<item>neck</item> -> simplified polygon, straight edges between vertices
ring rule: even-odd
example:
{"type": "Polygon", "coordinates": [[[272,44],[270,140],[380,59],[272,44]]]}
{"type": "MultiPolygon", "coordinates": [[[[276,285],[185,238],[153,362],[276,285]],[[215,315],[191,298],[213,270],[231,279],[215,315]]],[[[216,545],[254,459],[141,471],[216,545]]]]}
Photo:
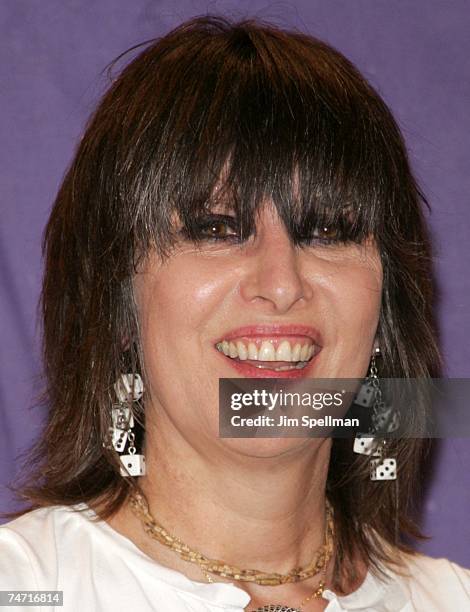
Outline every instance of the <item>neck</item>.
{"type": "MultiPolygon", "coordinates": [[[[140,482],[149,504],[150,511],[158,522],[192,548],[207,556],[245,569],[252,568],[268,572],[286,573],[294,567],[307,565],[323,542],[325,514],[325,488],[330,448],[329,440],[312,439],[281,455],[257,457],[244,455],[229,449],[218,441],[210,447],[197,448],[174,431],[161,431],[172,426],[159,420],[158,433],[151,428],[147,429],[146,453],[148,473],[140,482]]],[[[157,543],[146,543],[147,553],[151,545],[153,554],[163,547],[157,543]]],[[[180,569],[178,561],[174,559],[173,566],[180,569]]]]}

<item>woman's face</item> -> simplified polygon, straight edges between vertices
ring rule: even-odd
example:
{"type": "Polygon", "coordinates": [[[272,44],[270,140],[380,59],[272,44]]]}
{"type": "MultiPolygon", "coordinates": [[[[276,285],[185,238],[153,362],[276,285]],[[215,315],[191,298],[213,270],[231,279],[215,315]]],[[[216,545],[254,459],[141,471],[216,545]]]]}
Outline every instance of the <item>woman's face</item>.
{"type": "Polygon", "coordinates": [[[373,241],[361,245],[315,242],[301,248],[293,245],[273,206],[265,205],[258,218],[256,235],[244,243],[238,243],[231,227],[215,221],[204,230],[208,236],[219,236],[218,241],[211,237],[197,246],[182,239],[167,260],[161,262],[156,254],[150,254],[135,278],[135,293],[140,323],[147,378],[146,419],[154,417],[166,426],[175,428],[188,440],[197,441],[202,447],[208,443],[227,444],[240,452],[257,455],[275,451],[282,452],[301,442],[299,438],[269,439],[218,439],[218,378],[264,377],[362,378],[366,373],[372,352],[380,312],[382,285],[382,268],[379,254],[373,241]]]}

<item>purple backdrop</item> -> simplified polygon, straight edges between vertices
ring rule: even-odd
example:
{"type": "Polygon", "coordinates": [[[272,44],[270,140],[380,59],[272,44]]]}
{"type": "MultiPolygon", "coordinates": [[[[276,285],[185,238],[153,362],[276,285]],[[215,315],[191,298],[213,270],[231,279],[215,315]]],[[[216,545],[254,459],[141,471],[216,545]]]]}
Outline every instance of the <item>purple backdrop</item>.
{"type": "MultiPolygon", "coordinates": [[[[470,377],[470,245],[470,161],[469,157],[470,107],[470,4],[465,0],[449,2],[433,0],[343,0],[303,0],[267,3],[256,0],[200,1],[132,0],[87,0],[4,0],[0,12],[2,50],[2,148],[1,152],[2,194],[0,236],[2,366],[0,370],[0,511],[12,508],[10,494],[1,486],[15,478],[18,452],[30,444],[43,418],[40,408],[33,408],[40,366],[36,308],[41,282],[40,240],[51,204],[85,122],[107,81],[100,73],[107,63],[126,48],[165,32],[190,16],[211,12],[237,17],[255,16],[302,29],[327,40],[352,59],[390,105],[403,130],[417,175],[434,208],[430,219],[437,246],[435,261],[442,294],[439,308],[448,376],[470,377]]],[[[430,555],[447,557],[470,567],[470,531],[467,518],[470,508],[470,440],[460,439],[443,442],[426,500],[423,527],[433,538],[421,548],[430,555]]]]}

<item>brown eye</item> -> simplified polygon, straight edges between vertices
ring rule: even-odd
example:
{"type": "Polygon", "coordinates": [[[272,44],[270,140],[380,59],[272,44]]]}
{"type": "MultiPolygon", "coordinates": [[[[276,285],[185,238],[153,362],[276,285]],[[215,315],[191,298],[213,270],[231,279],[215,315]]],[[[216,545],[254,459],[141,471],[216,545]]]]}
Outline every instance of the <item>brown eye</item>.
{"type": "Polygon", "coordinates": [[[315,229],[312,237],[317,240],[326,242],[338,240],[338,230],[331,226],[321,226],[316,228],[315,229]]]}
{"type": "Polygon", "coordinates": [[[210,237],[217,238],[222,238],[228,236],[226,235],[230,235],[229,228],[227,223],[223,221],[217,221],[209,225],[203,230],[206,235],[210,237]]]}
{"type": "Polygon", "coordinates": [[[235,219],[232,217],[224,215],[211,215],[195,220],[195,233],[199,240],[207,240],[211,241],[222,240],[232,240],[238,238],[236,223],[235,219]]]}

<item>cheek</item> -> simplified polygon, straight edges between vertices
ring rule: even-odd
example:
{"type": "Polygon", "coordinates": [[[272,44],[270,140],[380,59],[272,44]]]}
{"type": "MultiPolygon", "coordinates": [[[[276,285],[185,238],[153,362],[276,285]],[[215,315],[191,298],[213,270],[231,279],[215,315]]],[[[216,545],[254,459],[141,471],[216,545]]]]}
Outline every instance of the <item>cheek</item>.
{"type": "Polygon", "coordinates": [[[382,268],[373,261],[368,266],[352,262],[349,266],[338,268],[335,274],[328,278],[323,286],[325,301],[323,306],[325,314],[326,326],[330,333],[328,335],[330,342],[329,349],[325,354],[324,366],[330,375],[347,378],[363,377],[366,373],[379,320],[382,295],[382,268]]]}
{"type": "Polygon", "coordinates": [[[377,324],[380,311],[382,287],[381,282],[373,270],[362,270],[353,270],[345,281],[345,285],[343,289],[337,297],[338,306],[341,310],[343,319],[350,322],[352,332],[364,331],[377,324]]]}
{"type": "Polygon", "coordinates": [[[192,335],[193,339],[195,334],[200,331],[222,298],[221,280],[209,270],[207,270],[207,266],[189,267],[179,270],[173,274],[169,273],[160,279],[155,288],[155,303],[161,314],[164,321],[179,332],[178,337],[192,335]]]}
{"type": "Polygon", "coordinates": [[[333,293],[336,310],[341,319],[350,330],[351,334],[356,336],[357,341],[361,341],[361,334],[366,333],[366,337],[376,332],[375,328],[378,322],[382,297],[383,272],[380,257],[376,248],[370,246],[356,252],[351,257],[350,261],[339,267],[337,277],[330,288],[333,293]]]}
{"type": "Polygon", "coordinates": [[[147,274],[143,274],[136,278],[135,289],[146,361],[159,364],[192,359],[208,323],[217,311],[226,291],[223,285],[224,275],[214,274],[214,266],[204,261],[192,261],[188,258],[181,257],[147,274]]]}
{"type": "MultiPolygon", "coordinates": [[[[187,431],[199,431],[202,421],[204,431],[211,432],[213,437],[218,436],[218,419],[208,410],[202,413],[194,410],[195,406],[207,405],[216,408],[218,404],[218,378],[207,378],[207,368],[211,367],[206,358],[208,329],[220,310],[220,305],[227,293],[226,276],[214,273],[218,270],[204,262],[175,259],[166,265],[136,277],[134,285],[139,316],[148,388],[148,406],[152,405],[160,414],[187,431]],[[205,379],[205,385],[200,384],[201,379],[205,379]]],[[[149,420],[153,413],[149,408],[149,420]]]]}

